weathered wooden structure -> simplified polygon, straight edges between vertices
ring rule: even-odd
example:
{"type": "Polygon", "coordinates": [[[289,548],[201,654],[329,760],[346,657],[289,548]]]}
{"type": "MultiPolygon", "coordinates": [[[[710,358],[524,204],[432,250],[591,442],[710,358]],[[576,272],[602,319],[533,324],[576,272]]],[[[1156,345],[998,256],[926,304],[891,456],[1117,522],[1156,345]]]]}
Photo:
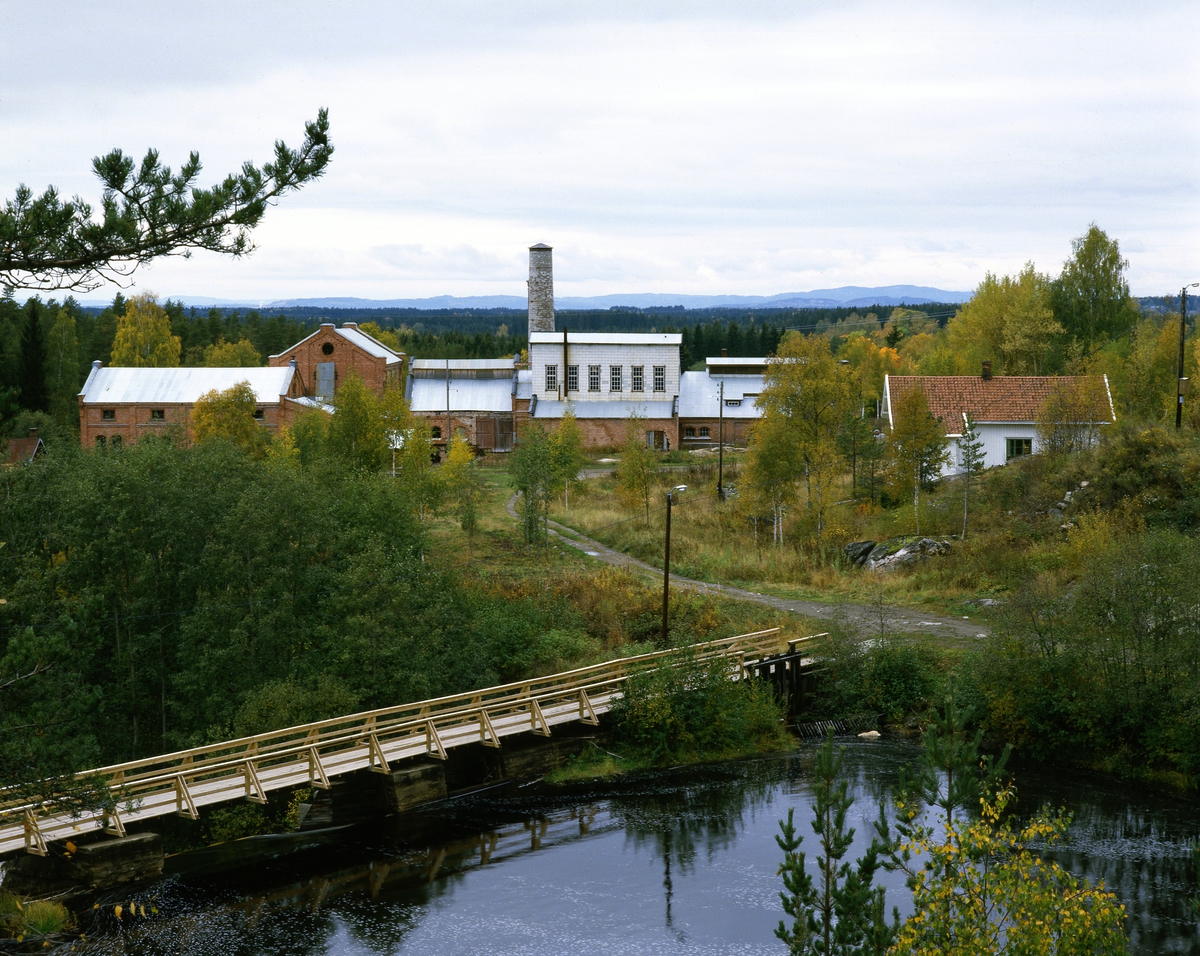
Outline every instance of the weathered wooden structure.
{"type": "MultiPolygon", "coordinates": [[[[0,795],[0,856],[23,851],[36,855],[47,855],[49,843],[101,832],[124,838],[126,825],[174,814],[197,819],[202,808],[241,799],[265,804],[268,792],[302,786],[330,790],[337,778],[364,772],[389,776],[410,785],[431,761],[445,760],[448,750],[467,745],[500,748],[505,737],[523,734],[549,737],[553,727],[573,723],[596,724],[621,695],[623,685],[632,675],[690,660],[715,663],[726,661],[733,679],[801,673],[801,642],[792,642],[783,654],[778,628],[719,640],[607,662],[546,677],[332,719],[98,769],[91,774],[103,778],[111,789],[115,810],[81,818],[0,795]]],[[[428,783],[437,791],[439,785],[432,774],[428,783]]]]}

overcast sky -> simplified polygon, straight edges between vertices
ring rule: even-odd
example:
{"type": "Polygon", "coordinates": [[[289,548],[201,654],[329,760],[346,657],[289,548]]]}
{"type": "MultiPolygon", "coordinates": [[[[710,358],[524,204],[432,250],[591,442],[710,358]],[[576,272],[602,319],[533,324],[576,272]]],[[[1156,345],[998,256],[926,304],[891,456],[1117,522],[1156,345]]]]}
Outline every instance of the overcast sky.
{"type": "Polygon", "coordinates": [[[835,286],[910,283],[971,290],[986,272],[1016,272],[1027,259],[1056,274],[1074,239],[1094,221],[1122,243],[1134,294],[1160,294],[1200,279],[1200,3],[1182,3],[672,3],[319,3],[32,3],[4,0],[0,36],[0,186],[9,198],[19,182],[99,200],[89,160],[116,146],[139,155],[153,145],[173,167],[198,149],[210,182],[247,160],[265,161],[276,137],[298,146],[305,121],[329,106],[335,154],[326,177],[271,210],[255,235],[258,251],[241,261],[204,254],[139,271],[137,285],[160,293],[254,299],[340,295],[380,298],[452,294],[524,294],[528,245],[541,240],[555,246],[556,291],[570,295],[633,292],[769,294],[835,286]]]}

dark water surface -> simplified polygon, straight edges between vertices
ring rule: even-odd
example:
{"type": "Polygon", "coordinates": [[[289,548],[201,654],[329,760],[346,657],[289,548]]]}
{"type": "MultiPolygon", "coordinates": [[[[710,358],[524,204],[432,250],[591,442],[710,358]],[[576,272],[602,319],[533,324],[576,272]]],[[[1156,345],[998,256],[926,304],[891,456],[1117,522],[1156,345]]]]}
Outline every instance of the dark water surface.
{"type": "MultiPolygon", "coordinates": [[[[785,948],[772,934],[780,919],[777,823],[794,806],[810,858],[816,856],[810,826],[810,749],[796,754],[655,775],[614,789],[548,794],[538,786],[506,787],[439,805],[375,827],[341,831],[334,842],[226,877],[170,877],[135,894],[105,896],[82,953],[278,956],[285,954],[605,954],[782,954],[785,948]],[[145,906],[147,917],[127,915],[130,902],[145,906]],[[113,904],[124,903],[126,917],[119,923],[111,913],[113,904]]],[[[1072,871],[1105,881],[1126,903],[1135,953],[1200,953],[1194,924],[1185,915],[1191,889],[1187,843],[1200,832],[1200,805],[1197,801],[1077,774],[1016,773],[1023,809],[1048,801],[1076,811],[1072,842],[1054,855],[1072,871]]],[[[917,748],[902,742],[848,740],[846,764],[857,800],[850,817],[865,847],[880,797],[894,785],[901,765],[916,761],[917,748]]],[[[905,909],[909,892],[890,875],[889,901],[905,909]]]]}

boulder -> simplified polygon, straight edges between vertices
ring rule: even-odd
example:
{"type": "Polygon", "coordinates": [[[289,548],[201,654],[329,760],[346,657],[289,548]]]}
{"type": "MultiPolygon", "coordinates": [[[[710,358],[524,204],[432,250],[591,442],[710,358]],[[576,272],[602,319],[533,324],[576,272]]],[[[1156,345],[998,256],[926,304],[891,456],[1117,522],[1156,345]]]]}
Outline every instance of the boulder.
{"type": "Polygon", "coordinates": [[[847,559],[855,566],[862,566],[876,545],[876,541],[862,541],[847,544],[844,549],[847,559]]]}
{"type": "Polygon", "coordinates": [[[952,544],[948,541],[924,537],[919,539],[909,538],[890,539],[872,550],[866,560],[865,565],[869,570],[888,571],[901,567],[920,563],[935,555],[944,555],[950,553],[952,544]]]}

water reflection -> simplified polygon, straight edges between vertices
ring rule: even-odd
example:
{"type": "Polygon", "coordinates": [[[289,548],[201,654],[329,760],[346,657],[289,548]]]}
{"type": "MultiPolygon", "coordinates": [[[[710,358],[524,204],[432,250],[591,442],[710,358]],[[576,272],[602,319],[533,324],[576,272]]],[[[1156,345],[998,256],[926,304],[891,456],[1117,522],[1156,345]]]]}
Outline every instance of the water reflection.
{"type": "MultiPolygon", "coordinates": [[[[779,920],[777,822],[793,806],[811,856],[811,750],[793,755],[649,777],[610,789],[550,793],[538,787],[504,788],[427,809],[373,828],[344,832],[332,843],[221,878],[179,874],[132,894],[105,896],[82,952],[111,954],[352,954],[555,953],[604,949],[607,956],[629,953],[779,953],[772,931],[779,920]],[[147,917],[129,915],[129,903],[146,906],[147,917]],[[126,918],[116,921],[111,906],[123,903],[126,918]]],[[[1191,891],[1187,841],[1200,827],[1196,802],[1091,778],[1017,771],[1022,806],[1030,811],[1044,802],[1076,809],[1075,839],[1052,853],[1065,867],[1104,881],[1127,902],[1135,952],[1200,953],[1184,902],[1191,891]]],[[[916,760],[918,749],[900,741],[849,741],[844,765],[857,799],[849,822],[859,830],[853,854],[866,847],[879,800],[895,786],[901,767],[916,760]]],[[[893,875],[888,903],[906,904],[908,893],[893,875]]]]}

